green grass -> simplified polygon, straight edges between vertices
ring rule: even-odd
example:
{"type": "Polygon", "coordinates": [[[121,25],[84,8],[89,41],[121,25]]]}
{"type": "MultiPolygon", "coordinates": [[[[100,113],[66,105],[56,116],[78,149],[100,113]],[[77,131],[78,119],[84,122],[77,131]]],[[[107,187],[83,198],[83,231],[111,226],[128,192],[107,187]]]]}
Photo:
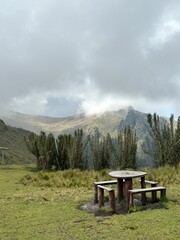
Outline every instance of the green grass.
{"type": "Polygon", "coordinates": [[[62,172],[37,172],[33,166],[28,167],[18,166],[10,166],[11,169],[1,170],[1,165],[0,170],[0,240],[42,239],[83,239],[95,239],[105,239],[150,240],[179,239],[180,227],[180,187],[179,170],[169,168],[168,172],[172,171],[167,181],[167,167],[155,170],[146,169],[148,173],[148,177],[152,177],[155,180],[160,178],[161,184],[166,185],[168,201],[165,203],[168,209],[161,209],[142,211],[136,211],[132,213],[124,215],[115,214],[111,216],[95,216],[94,214],[79,210],[78,206],[83,203],[90,202],[93,198],[92,181],[108,179],[108,169],[100,172],[94,171],[88,171],[70,170],[62,172]]]}

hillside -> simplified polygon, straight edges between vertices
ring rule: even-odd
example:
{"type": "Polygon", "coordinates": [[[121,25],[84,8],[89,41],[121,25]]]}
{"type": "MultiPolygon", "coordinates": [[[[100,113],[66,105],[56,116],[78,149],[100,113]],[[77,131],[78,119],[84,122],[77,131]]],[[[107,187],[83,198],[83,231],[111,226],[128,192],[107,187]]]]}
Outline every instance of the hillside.
{"type": "MultiPolygon", "coordinates": [[[[25,164],[26,163],[30,163],[35,162],[35,157],[28,151],[25,140],[24,138],[28,136],[30,132],[27,131],[22,129],[8,126],[1,120],[0,121],[0,147],[5,147],[9,149],[10,150],[5,151],[5,155],[4,157],[5,163],[9,163],[7,164],[14,163],[21,163],[25,164]]],[[[1,159],[0,157],[0,161],[2,161],[1,159]]]]}
{"type": "Polygon", "coordinates": [[[149,134],[149,127],[146,120],[146,113],[144,113],[137,111],[131,107],[128,108],[110,112],[106,112],[100,115],[86,116],[84,114],[80,114],[68,117],[56,118],[44,116],[36,116],[19,113],[11,112],[7,115],[1,117],[7,124],[12,126],[24,128],[24,129],[38,133],[41,131],[44,131],[48,133],[51,132],[56,136],[61,133],[73,133],[75,129],[79,128],[83,129],[85,133],[90,133],[98,128],[99,132],[104,135],[109,132],[112,137],[117,135],[118,131],[123,129],[125,125],[130,125],[133,130],[136,131],[138,139],[138,152],[137,161],[139,166],[153,166],[153,159],[142,151],[142,146],[147,148],[147,145],[151,145],[152,140],[149,134]]]}

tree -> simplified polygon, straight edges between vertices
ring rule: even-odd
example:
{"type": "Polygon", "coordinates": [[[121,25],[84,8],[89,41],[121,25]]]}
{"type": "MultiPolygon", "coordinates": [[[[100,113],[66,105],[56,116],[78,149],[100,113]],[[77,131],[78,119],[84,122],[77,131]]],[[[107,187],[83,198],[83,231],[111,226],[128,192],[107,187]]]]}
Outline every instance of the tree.
{"type": "Polygon", "coordinates": [[[136,164],[136,150],[137,146],[136,141],[136,135],[131,131],[130,127],[125,127],[123,135],[120,131],[118,134],[118,147],[114,145],[115,140],[112,141],[112,139],[109,133],[105,136],[102,136],[97,128],[94,129],[94,133],[90,135],[85,136],[82,129],[75,130],[73,135],[69,134],[59,135],[56,140],[52,133],[48,134],[48,136],[42,131],[39,136],[35,134],[31,134],[27,143],[30,150],[37,158],[37,166],[42,169],[52,169],[53,166],[57,169],[62,170],[71,168],[72,169],[76,168],[83,169],[92,168],[97,170],[111,167],[116,168],[118,163],[118,167],[125,168],[135,168],[136,164]]]}
{"type": "Polygon", "coordinates": [[[58,169],[59,168],[57,158],[57,152],[56,148],[55,139],[52,133],[48,134],[45,145],[45,150],[46,154],[47,164],[46,169],[53,169],[51,168],[55,166],[58,169]]]}
{"type": "Polygon", "coordinates": [[[172,160],[171,165],[177,167],[177,166],[180,162],[180,117],[179,115],[177,122],[177,127],[175,131],[174,137],[173,152],[173,158],[172,156],[173,162],[172,160]]]}
{"type": "Polygon", "coordinates": [[[94,128],[94,131],[90,138],[91,153],[92,157],[93,165],[93,169],[98,170],[102,169],[102,156],[101,152],[102,144],[100,142],[101,136],[99,132],[98,128],[94,128]]]}
{"type": "Polygon", "coordinates": [[[133,133],[130,127],[131,126],[125,126],[123,134],[122,132],[119,132],[118,135],[118,144],[116,150],[116,154],[118,159],[117,163],[118,167],[122,169],[129,168],[136,168],[136,158],[137,146],[137,142],[136,133],[133,133]]]}
{"type": "Polygon", "coordinates": [[[46,153],[46,147],[45,149],[46,143],[46,133],[42,131],[41,131],[40,135],[38,137],[38,142],[39,156],[40,154],[39,159],[39,165],[38,167],[42,169],[47,169],[48,163],[47,164],[46,153]]]}
{"type": "Polygon", "coordinates": [[[38,135],[34,133],[30,133],[30,136],[29,134],[28,138],[25,139],[27,146],[30,152],[36,157],[37,161],[37,167],[40,167],[40,155],[38,141],[38,135]]]}
{"type": "Polygon", "coordinates": [[[56,138],[57,152],[57,157],[58,165],[58,169],[64,170],[69,168],[70,166],[68,152],[69,147],[71,140],[71,135],[59,135],[57,139],[56,138]]]}
{"type": "Polygon", "coordinates": [[[70,146],[69,152],[70,168],[74,169],[75,168],[83,169],[83,130],[81,129],[79,129],[74,131],[74,135],[71,140],[72,140],[70,146]]]}
{"type": "Polygon", "coordinates": [[[136,156],[137,146],[137,142],[136,133],[133,133],[130,127],[131,126],[126,126],[124,132],[124,154],[125,152],[124,161],[125,161],[124,164],[126,168],[136,168],[136,156]]]}
{"type": "Polygon", "coordinates": [[[157,166],[163,166],[166,164],[168,164],[172,166],[177,166],[177,165],[180,161],[180,153],[179,149],[180,145],[180,119],[178,116],[177,126],[178,127],[174,128],[175,124],[174,117],[173,113],[170,117],[169,120],[160,119],[160,118],[155,112],[152,117],[151,113],[147,115],[147,121],[152,131],[151,134],[154,140],[155,148],[155,152],[154,156],[157,166]]]}

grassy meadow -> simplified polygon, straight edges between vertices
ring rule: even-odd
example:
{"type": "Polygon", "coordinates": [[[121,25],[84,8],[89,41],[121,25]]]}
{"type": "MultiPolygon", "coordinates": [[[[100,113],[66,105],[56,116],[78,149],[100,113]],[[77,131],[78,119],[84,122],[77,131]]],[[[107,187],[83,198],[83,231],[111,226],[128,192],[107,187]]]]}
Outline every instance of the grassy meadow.
{"type": "Polygon", "coordinates": [[[89,239],[93,240],[104,239],[151,240],[180,239],[180,165],[177,170],[167,166],[167,167],[156,169],[141,169],[148,172],[147,180],[157,180],[159,184],[167,187],[167,201],[164,202],[166,209],[160,209],[141,211],[125,214],[101,215],[96,216],[92,213],[80,210],[79,206],[84,203],[87,203],[93,200],[93,190],[92,185],[93,181],[104,180],[109,179],[108,174],[109,170],[97,171],[87,171],[71,170],[55,172],[37,172],[35,166],[29,165],[25,166],[15,165],[4,166],[0,165],[0,172],[0,240],[43,239],[48,240],[53,239],[83,239],[81,240],[89,239]]]}

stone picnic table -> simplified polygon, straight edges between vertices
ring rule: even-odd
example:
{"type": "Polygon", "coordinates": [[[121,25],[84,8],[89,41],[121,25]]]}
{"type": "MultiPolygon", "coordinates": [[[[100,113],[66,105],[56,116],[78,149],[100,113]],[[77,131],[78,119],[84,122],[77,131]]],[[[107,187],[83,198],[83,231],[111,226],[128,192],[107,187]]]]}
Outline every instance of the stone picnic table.
{"type": "Polygon", "coordinates": [[[126,204],[128,208],[129,204],[128,200],[129,198],[128,195],[128,190],[132,190],[133,186],[133,178],[140,178],[141,186],[141,188],[145,188],[145,175],[147,174],[146,172],[134,171],[128,171],[125,170],[121,171],[113,171],[109,173],[109,176],[115,178],[117,178],[117,199],[119,204],[125,197],[126,204]]]}

